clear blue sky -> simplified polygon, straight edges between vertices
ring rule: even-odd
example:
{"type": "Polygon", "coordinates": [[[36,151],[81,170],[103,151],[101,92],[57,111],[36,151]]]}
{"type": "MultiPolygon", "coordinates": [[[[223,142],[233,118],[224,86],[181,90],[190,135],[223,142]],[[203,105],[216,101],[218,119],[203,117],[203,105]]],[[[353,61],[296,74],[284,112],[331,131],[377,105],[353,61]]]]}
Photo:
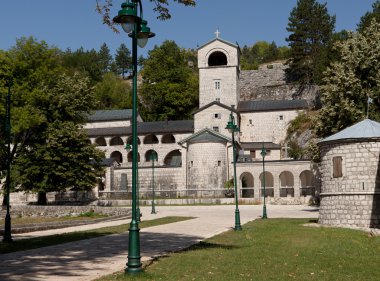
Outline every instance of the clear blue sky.
{"type": "MultiPolygon", "coordinates": [[[[140,54],[144,54],[156,44],[160,44],[167,39],[174,40],[180,47],[189,48],[196,48],[214,38],[217,27],[221,33],[220,37],[233,43],[238,42],[240,46],[251,45],[260,40],[275,41],[278,46],[286,45],[285,39],[288,35],[286,28],[290,12],[296,4],[297,0],[199,0],[196,7],[185,7],[172,2],[170,6],[172,17],[169,21],[158,21],[152,10],[153,4],[147,0],[143,0],[144,18],[148,20],[149,25],[156,36],[150,40],[144,50],[139,50],[140,54]]],[[[101,44],[105,42],[113,52],[123,42],[130,46],[130,41],[125,33],[115,34],[106,26],[102,24],[102,18],[95,10],[95,0],[8,0],[2,2],[0,8],[0,49],[7,49],[14,45],[16,39],[25,36],[33,36],[39,40],[45,40],[49,45],[53,45],[63,49],[70,48],[74,50],[82,46],[86,49],[94,48],[98,50],[101,44]]],[[[361,16],[367,11],[371,11],[371,5],[376,0],[326,0],[330,15],[336,15],[336,32],[344,29],[355,30],[361,16]]],[[[112,15],[116,15],[123,0],[113,0],[112,15]]]]}

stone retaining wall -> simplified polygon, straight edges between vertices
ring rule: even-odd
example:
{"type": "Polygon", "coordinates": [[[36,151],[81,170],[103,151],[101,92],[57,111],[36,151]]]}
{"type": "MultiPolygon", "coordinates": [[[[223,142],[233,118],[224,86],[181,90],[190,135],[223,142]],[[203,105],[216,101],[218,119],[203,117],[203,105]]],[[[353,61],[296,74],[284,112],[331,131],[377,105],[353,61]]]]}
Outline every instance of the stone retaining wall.
{"type": "MultiPolygon", "coordinates": [[[[128,216],[131,214],[131,210],[128,208],[104,207],[98,206],[36,206],[30,205],[24,206],[20,205],[16,205],[11,207],[11,216],[34,216],[55,217],[59,217],[73,215],[77,215],[88,212],[93,211],[100,214],[111,216],[128,216]]],[[[2,210],[2,217],[6,210],[2,210]]]]}
{"type": "Polygon", "coordinates": [[[380,194],[375,195],[367,194],[352,194],[330,195],[325,195],[321,194],[322,197],[319,214],[319,223],[326,225],[351,227],[380,228],[380,194]]]}

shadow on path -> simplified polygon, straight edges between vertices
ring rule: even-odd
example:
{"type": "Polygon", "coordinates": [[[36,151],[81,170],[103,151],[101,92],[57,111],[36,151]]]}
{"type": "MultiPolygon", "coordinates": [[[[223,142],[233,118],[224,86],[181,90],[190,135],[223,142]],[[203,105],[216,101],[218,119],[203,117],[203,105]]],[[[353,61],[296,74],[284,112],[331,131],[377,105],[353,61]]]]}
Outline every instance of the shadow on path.
{"type": "MultiPolygon", "coordinates": [[[[92,272],[101,272],[109,268],[110,259],[117,263],[126,264],[128,251],[128,233],[120,234],[100,237],[52,246],[31,250],[0,255],[0,280],[4,281],[9,280],[23,280],[27,281],[44,280],[77,280],[81,277],[92,275],[92,272]]],[[[140,233],[141,257],[152,257],[184,249],[200,241],[201,237],[186,235],[182,235],[167,233],[140,233]]],[[[124,267],[120,267],[117,271],[124,267]]]]}

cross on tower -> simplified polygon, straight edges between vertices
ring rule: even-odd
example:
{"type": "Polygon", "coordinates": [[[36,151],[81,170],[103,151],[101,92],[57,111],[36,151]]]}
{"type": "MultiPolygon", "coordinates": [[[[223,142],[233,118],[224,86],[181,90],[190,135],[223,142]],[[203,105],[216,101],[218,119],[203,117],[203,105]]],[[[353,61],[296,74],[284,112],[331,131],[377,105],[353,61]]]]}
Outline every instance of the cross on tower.
{"type": "Polygon", "coordinates": [[[218,28],[215,33],[217,39],[218,38],[219,38],[220,33],[218,28]]]}

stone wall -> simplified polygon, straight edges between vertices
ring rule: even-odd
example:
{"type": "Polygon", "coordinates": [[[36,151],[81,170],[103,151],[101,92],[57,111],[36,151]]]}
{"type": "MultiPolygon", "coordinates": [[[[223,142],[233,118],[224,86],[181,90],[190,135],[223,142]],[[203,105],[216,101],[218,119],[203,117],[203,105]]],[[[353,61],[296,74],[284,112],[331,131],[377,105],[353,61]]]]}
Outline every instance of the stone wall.
{"type": "MultiPolygon", "coordinates": [[[[229,120],[231,112],[225,108],[218,105],[213,105],[199,112],[194,115],[194,131],[197,132],[205,128],[211,129],[212,131],[214,127],[218,127],[218,132],[226,136],[231,137],[231,133],[229,133],[227,129],[225,129],[229,120]],[[218,117],[215,117],[215,114],[218,114],[218,117]]],[[[237,117],[236,113],[232,113],[236,121],[237,117]]],[[[238,135],[237,138],[238,141],[238,135]]]]}
{"type": "MultiPolygon", "coordinates": [[[[155,166],[154,171],[154,177],[155,189],[159,197],[162,190],[164,192],[168,191],[185,188],[186,185],[185,168],[184,166],[186,162],[183,162],[183,166],[177,167],[155,166]]],[[[104,192],[125,192],[130,193],[132,189],[132,171],[131,167],[117,167],[114,171],[114,187],[110,190],[104,192]]],[[[146,193],[151,193],[152,189],[152,167],[150,166],[140,167],[140,165],[138,170],[140,194],[143,199],[146,193]]]]}
{"type": "Polygon", "coordinates": [[[277,144],[281,143],[285,140],[287,129],[289,125],[290,121],[297,117],[299,111],[295,110],[280,110],[278,111],[273,111],[269,112],[265,111],[259,112],[249,112],[241,114],[240,128],[241,132],[240,141],[243,142],[272,142],[277,144]]]}
{"type": "Polygon", "coordinates": [[[100,214],[111,216],[129,216],[132,211],[128,208],[102,207],[98,206],[41,206],[29,205],[23,206],[19,205],[11,206],[11,212],[12,216],[32,216],[55,217],[60,217],[64,216],[77,215],[88,212],[93,211],[100,214]]]}
{"type": "Polygon", "coordinates": [[[283,100],[304,99],[308,101],[311,106],[319,107],[320,105],[319,89],[316,85],[312,85],[300,87],[299,85],[289,84],[286,82],[285,73],[286,66],[280,63],[272,64],[273,68],[263,67],[258,70],[245,70],[240,72],[240,100],[244,101],[255,100],[283,100]]]}
{"type": "Polygon", "coordinates": [[[226,174],[227,166],[230,161],[227,160],[226,145],[225,143],[211,142],[204,142],[200,143],[190,143],[188,150],[188,167],[188,189],[219,189],[224,187],[224,183],[227,179],[227,172],[226,174]]]}
{"type": "Polygon", "coordinates": [[[321,224],[342,226],[359,227],[380,227],[380,183],[379,160],[380,142],[372,140],[370,141],[363,140],[354,142],[344,142],[326,143],[321,145],[321,172],[322,178],[320,211],[319,220],[321,224]],[[342,157],[342,177],[333,177],[333,157],[342,157]]]}
{"type": "Polygon", "coordinates": [[[319,223],[326,225],[341,226],[373,228],[380,228],[380,194],[376,195],[363,193],[358,192],[354,194],[346,194],[342,193],[332,194],[321,194],[321,202],[319,214],[319,223]]]}

